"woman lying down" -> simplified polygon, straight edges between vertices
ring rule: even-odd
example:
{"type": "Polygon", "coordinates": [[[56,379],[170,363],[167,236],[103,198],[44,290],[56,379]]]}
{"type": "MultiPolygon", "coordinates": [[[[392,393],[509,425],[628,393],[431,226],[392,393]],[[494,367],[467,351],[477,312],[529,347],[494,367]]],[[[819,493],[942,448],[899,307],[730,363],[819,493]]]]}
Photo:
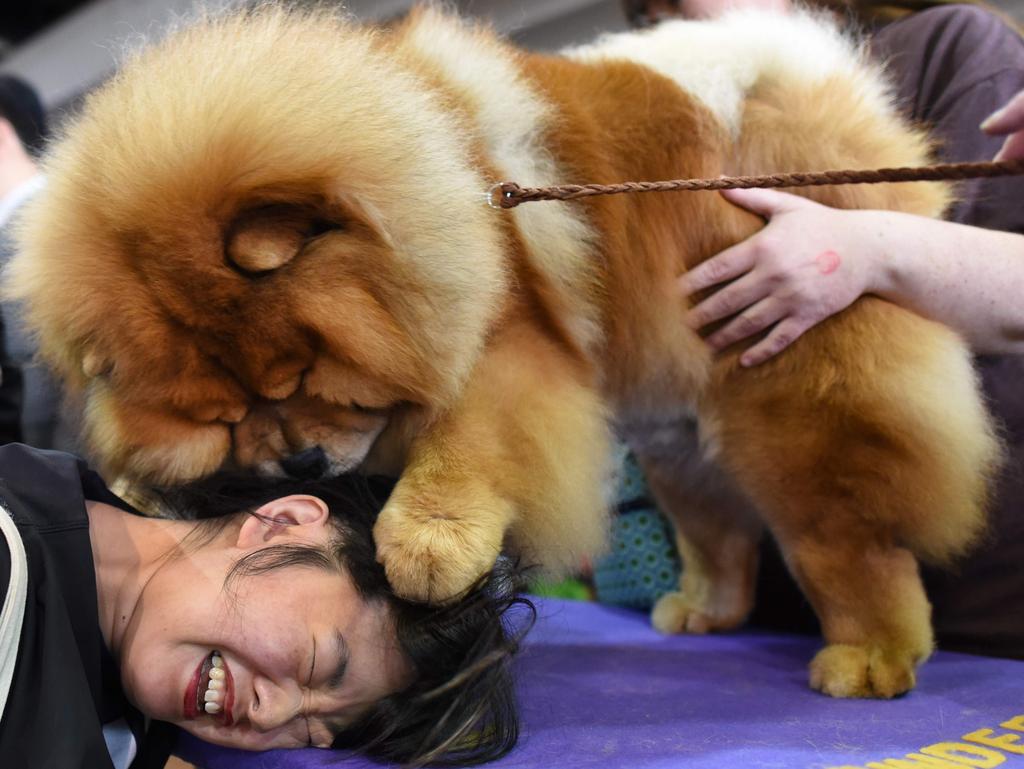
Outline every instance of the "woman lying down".
{"type": "Polygon", "coordinates": [[[508,661],[519,639],[502,622],[507,609],[517,604],[512,577],[495,572],[469,596],[447,608],[428,608],[395,598],[376,559],[370,531],[381,501],[365,481],[345,478],[317,482],[223,477],[165,497],[165,518],[142,517],[110,492],[96,475],[74,456],[11,444],[0,449],[0,595],[5,595],[0,624],[0,767],[163,768],[176,725],[209,742],[251,750],[313,746],[350,748],[389,760],[414,763],[446,759],[468,764],[497,757],[512,747],[518,732],[508,661]]]}

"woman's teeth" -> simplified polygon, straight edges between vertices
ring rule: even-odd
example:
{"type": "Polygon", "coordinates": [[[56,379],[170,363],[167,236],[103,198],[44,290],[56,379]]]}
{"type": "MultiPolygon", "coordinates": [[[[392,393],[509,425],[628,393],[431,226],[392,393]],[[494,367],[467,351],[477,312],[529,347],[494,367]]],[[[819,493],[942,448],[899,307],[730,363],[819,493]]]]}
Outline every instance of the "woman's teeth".
{"type": "Polygon", "coordinates": [[[212,666],[209,672],[209,680],[204,696],[204,709],[206,713],[217,714],[222,710],[225,696],[225,676],[224,663],[219,653],[214,652],[211,660],[212,666]]]}

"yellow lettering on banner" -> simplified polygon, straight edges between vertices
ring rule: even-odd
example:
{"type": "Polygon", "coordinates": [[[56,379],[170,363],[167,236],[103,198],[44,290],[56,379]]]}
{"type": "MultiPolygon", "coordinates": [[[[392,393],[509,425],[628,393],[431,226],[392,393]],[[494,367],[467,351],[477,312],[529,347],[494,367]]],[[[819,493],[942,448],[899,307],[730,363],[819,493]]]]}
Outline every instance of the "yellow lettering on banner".
{"type": "Polygon", "coordinates": [[[994,730],[985,728],[977,730],[962,737],[965,741],[978,743],[999,749],[1011,753],[1024,755],[1024,745],[1018,744],[1021,739],[1019,735],[1006,733],[994,736],[994,730]]]}
{"type": "Polygon", "coordinates": [[[963,769],[964,764],[957,761],[951,761],[940,758],[918,754],[909,754],[904,758],[892,758],[886,759],[881,762],[872,762],[865,765],[869,769],[963,769]]]}
{"type": "MultiPolygon", "coordinates": [[[[963,769],[967,767],[986,769],[1002,765],[1008,756],[989,748],[997,748],[1008,753],[1024,756],[1024,738],[1015,734],[997,734],[994,729],[982,728],[963,736],[964,742],[940,742],[921,748],[919,753],[911,753],[902,758],[889,758],[859,766],[848,765],[829,767],[829,769],[963,769]]],[[[1024,713],[1001,723],[1002,728],[1024,733],[1024,713]]]]}
{"type": "Polygon", "coordinates": [[[1011,719],[1000,724],[1001,727],[1017,731],[1024,731],[1024,715],[1018,715],[1011,719]]]}
{"type": "Polygon", "coordinates": [[[1005,762],[1006,756],[990,749],[962,743],[943,742],[921,748],[921,753],[957,762],[964,765],[986,769],[997,766],[1005,762]]]}

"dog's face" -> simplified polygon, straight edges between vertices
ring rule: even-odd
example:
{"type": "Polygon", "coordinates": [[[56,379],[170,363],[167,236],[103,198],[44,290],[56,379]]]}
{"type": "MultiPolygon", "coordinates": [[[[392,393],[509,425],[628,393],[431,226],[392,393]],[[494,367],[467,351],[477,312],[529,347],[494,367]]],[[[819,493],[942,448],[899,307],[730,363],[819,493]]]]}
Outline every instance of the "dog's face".
{"type": "Polygon", "coordinates": [[[388,421],[410,409],[440,410],[451,402],[475,361],[504,289],[500,229],[479,196],[486,183],[464,162],[465,131],[373,38],[328,14],[292,14],[272,10],[205,22],[134,58],[111,83],[92,96],[48,162],[49,188],[29,210],[9,288],[27,303],[28,323],[38,331],[42,353],[71,386],[84,394],[89,441],[109,470],[164,484],[199,477],[229,463],[269,472],[349,469],[360,462],[388,421]]]}
{"type": "MultiPolygon", "coordinates": [[[[229,461],[264,472],[311,471],[308,449],[323,450],[322,471],[342,471],[359,464],[395,409],[433,404],[443,387],[424,360],[425,350],[399,305],[415,292],[387,240],[355,203],[330,198],[310,182],[301,194],[265,190],[245,196],[220,217],[192,218],[185,228],[152,216],[136,230],[122,233],[103,250],[133,267],[120,277],[131,282],[109,307],[108,320],[92,330],[81,349],[81,369],[88,382],[90,436],[103,456],[115,459],[127,448],[132,454],[114,462],[146,477],[188,478],[206,474],[229,461]]],[[[96,295],[88,301],[110,301],[96,295]]]]}

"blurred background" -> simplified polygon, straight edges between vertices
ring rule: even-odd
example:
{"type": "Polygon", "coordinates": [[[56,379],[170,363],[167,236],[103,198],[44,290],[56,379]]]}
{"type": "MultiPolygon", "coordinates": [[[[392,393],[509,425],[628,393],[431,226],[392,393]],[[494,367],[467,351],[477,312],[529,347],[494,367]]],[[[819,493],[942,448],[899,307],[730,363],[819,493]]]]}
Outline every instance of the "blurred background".
{"type": "MultiPolygon", "coordinates": [[[[6,0],[0,4],[0,71],[21,76],[37,88],[48,111],[71,107],[82,94],[111,74],[124,43],[156,35],[174,19],[189,15],[198,4],[217,8],[229,0],[6,0]]],[[[589,39],[600,32],[627,28],[621,0],[460,0],[448,3],[466,14],[485,18],[520,44],[538,50],[550,50],[589,39]]],[[[369,21],[385,21],[400,15],[413,5],[415,0],[347,0],[343,3],[356,16],[369,21]]],[[[1024,21],[1024,0],[991,0],[991,4],[1024,21]]]]}
{"type": "MultiPolygon", "coordinates": [[[[36,87],[48,111],[73,106],[79,96],[105,79],[112,72],[123,44],[144,37],[159,36],[161,29],[177,18],[189,15],[197,5],[220,8],[226,0],[8,0],[0,4],[0,72],[18,75],[36,87]]],[[[600,31],[627,29],[620,0],[462,0],[451,4],[464,13],[485,18],[522,45],[539,50],[549,50],[587,40],[600,31]]],[[[371,21],[385,21],[405,13],[415,0],[347,0],[342,4],[359,18],[371,21]]]]}

